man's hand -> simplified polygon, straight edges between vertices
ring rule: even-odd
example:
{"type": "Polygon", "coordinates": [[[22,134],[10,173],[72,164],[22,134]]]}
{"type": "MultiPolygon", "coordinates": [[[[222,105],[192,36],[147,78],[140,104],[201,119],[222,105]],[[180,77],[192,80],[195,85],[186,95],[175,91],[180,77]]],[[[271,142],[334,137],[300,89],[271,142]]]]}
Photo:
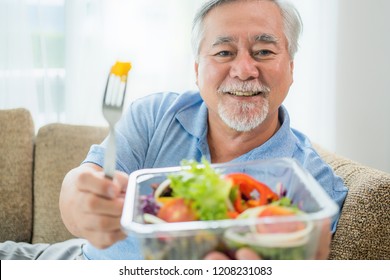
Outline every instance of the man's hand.
{"type": "MultiPolygon", "coordinates": [[[[248,248],[240,248],[235,254],[235,258],[238,260],[258,260],[262,259],[257,255],[259,254],[256,253],[252,250],[248,248]]],[[[207,254],[204,259],[207,260],[229,260],[230,258],[226,255],[220,252],[214,251],[207,254]]]]}
{"type": "Polygon", "coordinates": [[[73,235],[87,239],[92,245],[98,248],[105,248],[126,237],[125,233],[121,229],[120,220],[124,202],[124,196],[128,181],[128,175],[122,172],[116,172],[113,180],[106,178],[101,167],[91,164],[85,164],[72,170],[65,176],[60,195],[60,208],[62,218],[66,227],[73,235]]]}
{"type": "Polygon", "coordinates": [[[325,219],[322,225],[320,236],[318,242],[319,242],[316,257],[316,259],[321,260],[326,260],[329,258],[330,250],[330,246],[332,238],[331,227],[331,220],[329,219],[325,219]]]}

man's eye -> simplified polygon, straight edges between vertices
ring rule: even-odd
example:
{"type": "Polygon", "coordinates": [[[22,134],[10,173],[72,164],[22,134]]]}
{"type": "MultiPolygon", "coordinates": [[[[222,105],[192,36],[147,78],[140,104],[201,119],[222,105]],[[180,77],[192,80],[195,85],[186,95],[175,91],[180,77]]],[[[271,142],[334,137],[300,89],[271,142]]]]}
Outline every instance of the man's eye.
{"type": "Polygon", "coordinates": [[[272,54],[273,54],[273,52],[269,50],[259,50],[261,51],[256,51],[254,54],[254,56],[261,57],[268,56],[272,54]]]}
{"type": "Polygon", "coordinates": [[[216,56],[223,57],[227,57],[232,55],[232,52],[228,51],[221,51],[217,53],[216,52],[216,56]]]}

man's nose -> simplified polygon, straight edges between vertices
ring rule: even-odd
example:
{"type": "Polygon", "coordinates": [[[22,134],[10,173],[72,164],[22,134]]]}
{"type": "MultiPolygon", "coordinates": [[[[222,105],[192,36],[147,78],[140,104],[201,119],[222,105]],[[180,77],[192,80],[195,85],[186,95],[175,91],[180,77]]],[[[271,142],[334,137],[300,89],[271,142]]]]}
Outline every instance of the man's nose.
{"type": "Polygon", "coordinates": [[[256,78],[260,77],[259,76],[259,70],[257,67],[257,63],[255,59],[248,53],[242,53],[236,57],[232,63],[230,71],[230,74],[232,78],[238,78],[241,80],[248,80],[256,78]]]}

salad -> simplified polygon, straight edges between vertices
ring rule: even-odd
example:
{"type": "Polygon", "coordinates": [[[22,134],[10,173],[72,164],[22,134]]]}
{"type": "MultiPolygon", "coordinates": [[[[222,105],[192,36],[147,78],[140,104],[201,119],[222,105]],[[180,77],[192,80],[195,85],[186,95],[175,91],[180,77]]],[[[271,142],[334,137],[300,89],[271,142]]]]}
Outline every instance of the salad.
{"type": "MultiPolygon", "coordinates": [[[[144,223],[168,223],[198,221],[206,221],[230,219],[253,219],[279,216],[284,217],[306,214],[286,196],[286,192],[281,183],[277,184],[274,191],[267,185],[244,173],[235,173],[223,174],[219,171],[212,168],[211,164],[203,159],[200,164],[195,161],[183,161],[184,169],[180,172],[167,175],[167,179],[158,185],[153,185],[153,193],[140,197],[144,223]]],[[[242,247],[250,247],[261,255],[262,259],[304,259],[304,246],[308,241],[308,236],[313,227],[310,223],[298,220],[275,223],[256,223],[251,226],[241,227],[234,227],[226,229],[218,240],[206,232],[199,234],[194,240],[185,242],[193,243],[199,247],[201,243],[205,253],[216,248],[228,253],[242,247]]],[[[177,250],[178,242],[163,238],[155,241],[159,243],[159,248],[163,248],[160,243],[171,243],[170,249],[177,250]]]]}

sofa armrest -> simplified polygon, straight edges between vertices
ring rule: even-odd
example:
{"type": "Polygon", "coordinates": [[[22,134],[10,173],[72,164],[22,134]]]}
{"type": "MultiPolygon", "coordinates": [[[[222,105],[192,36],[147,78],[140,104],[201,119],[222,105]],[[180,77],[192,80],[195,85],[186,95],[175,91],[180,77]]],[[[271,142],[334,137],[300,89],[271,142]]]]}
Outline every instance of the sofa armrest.
{"type": "Polygon", "coordinates": [[[32,188],[33,154],[34,126],[31,115],[26,109],[18,109],[0,110],[0,130],[1,134],[0,141],[0,236],[0,242],[8,240],[23,242],[31,242],[32,222],[32,188]]]}
{"type": "Polygon", "coordinates": [[[390,209],[389,205],[390,197],[390,174],[366,166],[316,147],[317,150],[324,159],[344,181],[349,190],[348,194],[343,207],[337,229],[332,241],[330,259],[390,259],[390,209]]]}

